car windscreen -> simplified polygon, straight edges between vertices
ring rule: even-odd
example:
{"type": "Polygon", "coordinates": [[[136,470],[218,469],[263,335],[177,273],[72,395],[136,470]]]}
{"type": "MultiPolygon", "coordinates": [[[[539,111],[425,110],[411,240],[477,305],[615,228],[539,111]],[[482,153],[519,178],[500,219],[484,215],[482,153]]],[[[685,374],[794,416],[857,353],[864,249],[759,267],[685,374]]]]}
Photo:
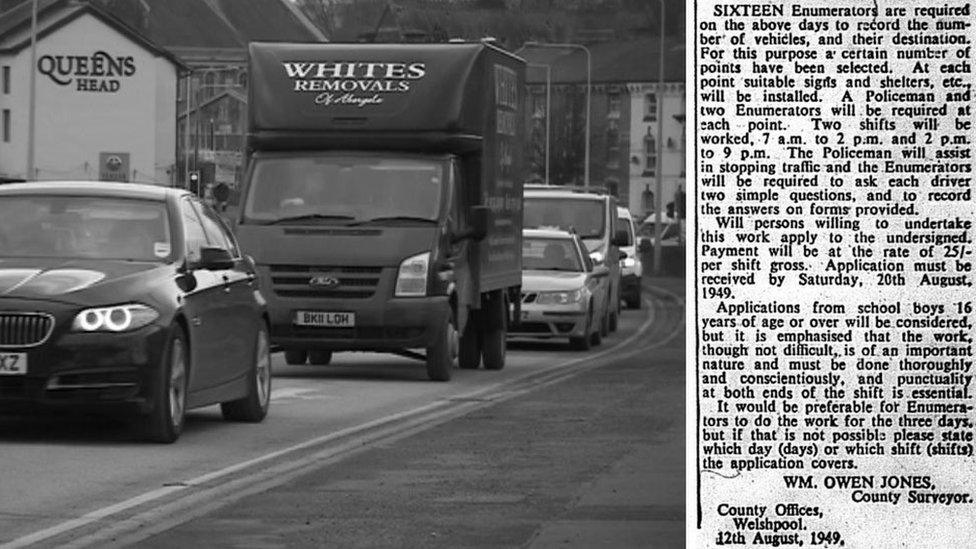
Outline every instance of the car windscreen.
{"type": "Polygon", "coordinates": [[[545,270],[582,272],[583,270],[578,252],[573,240],[566,238],[559,239],[551,238],[524,238],[522,254],[523,260],[523,270],[545,270]]]}
{"type": "Polygon", "coordinates": [[[172,251],[170,229],[166,205],[162,201],[66,195],[7,195],[0,198],[0,257],[49,257],[69,259],[111,259],[160,262],[170,260],[172,251]]]}
{"type": "Polygon", "coordinates": [[[323,156],[257,158],[255,162],[244,206],[245,222],[272,223],[296,221],[332,224],[352,224],[386,220],[429,223],[438,220],[446,165],[443,161],[405,158],[327,155],[323,156]]]}
{"type": "Polygon", "coordinates": [[[605,231],[606,220],[605,213],[605,205],[604,200],[572,197],[548,197],[526,196],[524,200],[524,228],[557,228],[561,230],[574,231],[582,238],[603,238],[605,231]]]}

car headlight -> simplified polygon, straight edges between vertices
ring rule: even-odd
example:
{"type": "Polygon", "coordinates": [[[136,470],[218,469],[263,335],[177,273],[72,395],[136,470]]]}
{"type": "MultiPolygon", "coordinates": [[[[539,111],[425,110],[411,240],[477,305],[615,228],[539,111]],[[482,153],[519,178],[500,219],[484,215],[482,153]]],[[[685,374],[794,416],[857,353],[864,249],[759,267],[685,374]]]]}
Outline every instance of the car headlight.
{"type": "Polygon", "coordinates": [[[72,327],[73,331],[90,332],[123,332],[138,329],[151,323],[159,317],[158,312],[152,308],[141,304],[127,304],[107,307],[85,309],[75,317],[72,327]]]}
{"type": "Polygon", "coordinates": [[[625,268],[634,268],[636,265],[636,260],[632,257],[627,257],[621,260],[621,265],[625,268]]]}
{"type": "Polygon", "coordinates": [[[572,291],[546,292],[540,292],[534,302],[541,305],[563,305],[577,303],[583,299],[583,291],[580,289],[572,291]]]}
{"type": "Polygon", "coordinates": [[[405,297],[426,296],[430,252],[425,252],[406,259],[400,264],[395,287],[395,297],[405,297]]]}
{"type": "Polygon", "coordinates": [[[604,260],[604,254],[600,250],[589,253],[591,259],[594,264],[602,264],[604,260]]]}

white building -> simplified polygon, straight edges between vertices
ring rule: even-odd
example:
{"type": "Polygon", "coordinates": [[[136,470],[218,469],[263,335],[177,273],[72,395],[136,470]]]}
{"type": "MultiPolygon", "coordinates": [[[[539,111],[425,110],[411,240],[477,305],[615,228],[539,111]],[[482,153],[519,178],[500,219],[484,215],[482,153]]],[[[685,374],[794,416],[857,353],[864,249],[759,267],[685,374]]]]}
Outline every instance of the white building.
{"type": "Polygon", "coordinates": [[[41,0],[37,28],[33,149],[34,171],[29,168],[31,92],[30,73],[32,62],[30,1],[0,15],[0,180],[49,180],[53,179],[114,180],[170,185],[176,178],[176,91],[182,65],[178,59],[144,39],[119,20],[95,5],[64,0],[41,0]]]}

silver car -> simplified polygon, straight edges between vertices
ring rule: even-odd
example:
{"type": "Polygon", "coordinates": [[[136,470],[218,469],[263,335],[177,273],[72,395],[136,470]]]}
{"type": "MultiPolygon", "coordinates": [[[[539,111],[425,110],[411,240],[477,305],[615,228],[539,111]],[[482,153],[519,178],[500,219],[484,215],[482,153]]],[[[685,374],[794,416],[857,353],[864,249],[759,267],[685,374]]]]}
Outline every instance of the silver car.
{"type": "Polygon", "coordinates": [[[509,336],[513,338],[567,338],[574,348],[585,350],[600,343],[608,331],[609,307],[609,269],[602,265],[594,265],[578,235],[561,230],[527,229],[523,231],[523,265],[521,311],[519,322],[509,328],[509,336]]]}

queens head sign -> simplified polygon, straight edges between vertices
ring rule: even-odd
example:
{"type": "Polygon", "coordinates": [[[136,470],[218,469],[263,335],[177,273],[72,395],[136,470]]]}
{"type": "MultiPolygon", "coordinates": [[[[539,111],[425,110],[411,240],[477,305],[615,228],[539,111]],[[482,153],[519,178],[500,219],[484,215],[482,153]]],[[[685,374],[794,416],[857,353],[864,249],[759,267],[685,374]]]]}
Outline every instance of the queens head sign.
{"type": "Polygon", "coordinates": [[[115,56],[100,50],[88,55],[48,54],[40,57],[37,61],[37,71],[58,85],[84,92],[93,92],[114,93],[120,90],[124,80],[136,74],[135,59],[131,56],[115,56]]]}

